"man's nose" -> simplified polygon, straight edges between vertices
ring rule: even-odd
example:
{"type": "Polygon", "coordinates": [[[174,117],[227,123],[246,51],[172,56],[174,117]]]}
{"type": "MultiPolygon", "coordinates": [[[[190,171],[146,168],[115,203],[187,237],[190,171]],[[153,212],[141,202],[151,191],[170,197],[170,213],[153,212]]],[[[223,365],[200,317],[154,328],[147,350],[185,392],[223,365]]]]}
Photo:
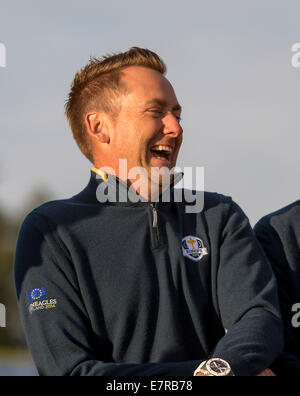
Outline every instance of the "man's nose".
{"type": "Polygon", "coordinates": [[[169,113],[164,117],[163,121],[164,125],[164,134],[171,136],[175,138],[180,136],[183,132],[183,130],[180,124],[180,120],[173,114],[169,113]]]}

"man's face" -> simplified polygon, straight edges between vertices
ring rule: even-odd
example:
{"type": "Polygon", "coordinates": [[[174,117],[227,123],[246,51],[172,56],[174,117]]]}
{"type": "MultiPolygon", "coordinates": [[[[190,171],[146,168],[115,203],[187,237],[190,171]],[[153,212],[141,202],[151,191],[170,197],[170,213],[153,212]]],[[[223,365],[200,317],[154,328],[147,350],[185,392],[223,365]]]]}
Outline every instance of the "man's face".
{"type": "Polygon", "coordinates": [[[171,169],[175,167],[178,155],[182,142],[182,129],[180,125],[181,108],[171,85],[167,79],[160,73],[151,69],[140,67],[129,67],[123,70],[124,75],[122,78],[129,90],[129,94],[121,98],[121,111],[114,121],[114,132],[111,137],[110,145],[111,151],[111,163],[115,164],[114,169],[120,173],[120,170],[116,169],[119,159],[127,159],[127,163],[128,171],[135,167],[143,167],[146,171],[150,180],[152,167],[160,168],[165,167],[171,169]]]}

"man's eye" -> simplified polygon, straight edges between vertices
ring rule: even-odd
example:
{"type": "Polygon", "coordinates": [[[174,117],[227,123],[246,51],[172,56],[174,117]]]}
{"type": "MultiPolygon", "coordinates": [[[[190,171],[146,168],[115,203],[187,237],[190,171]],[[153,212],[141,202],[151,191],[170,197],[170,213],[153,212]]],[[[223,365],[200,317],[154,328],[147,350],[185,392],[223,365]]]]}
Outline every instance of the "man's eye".
{"type": "Polygon", "coordinates": [[[149,110],[150,112],[158,115],[163,115],[164,114],[163,111],[156,109],[152,109],[154,110],[149,110]]]}
{"type": "MultiPolygon", "coordinates": [[[[152,113],[158,118],[161,117],[165,115],[165,112],[161,110],[157,109],[152,109],[148,111],[152,113]]],[[[174,114],[175,118],[180,122],[182,120],[181,116],[174,114]]]]}

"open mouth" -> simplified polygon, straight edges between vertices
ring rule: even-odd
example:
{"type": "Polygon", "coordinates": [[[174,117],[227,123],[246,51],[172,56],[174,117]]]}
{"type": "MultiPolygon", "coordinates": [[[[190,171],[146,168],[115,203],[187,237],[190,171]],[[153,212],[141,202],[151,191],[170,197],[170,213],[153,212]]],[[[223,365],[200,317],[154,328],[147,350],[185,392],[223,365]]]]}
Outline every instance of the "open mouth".
{"type": "Polygon", "coordinates": [[[153,157],[167,162],[170,163],[172,154],[173,152],[173,148],[169,146],[157,145],[155,146],[153,146],[150,150],[153,157]]]}

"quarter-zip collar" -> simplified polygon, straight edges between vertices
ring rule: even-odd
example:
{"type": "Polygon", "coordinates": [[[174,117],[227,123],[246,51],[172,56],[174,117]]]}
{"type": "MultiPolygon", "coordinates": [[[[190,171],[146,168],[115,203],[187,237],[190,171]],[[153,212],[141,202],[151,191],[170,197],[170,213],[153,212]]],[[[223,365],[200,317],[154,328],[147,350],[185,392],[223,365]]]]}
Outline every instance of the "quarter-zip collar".
{"type": "MultiPolygon", "coordinates": [[[[113,175],[103,173],[98,171],[97,168],[91,168],[91,175],[89,183],[83,191],[74,197],[75,198],[89,202],[99,203],[103,199],[105,198],[106,203],[110,205],[125,206],[145,206],[151,204],[150,202],[137,193],[125,182],[113,175]]],[[[156,202],[165,202],[164,198],[169,190],[170,202],[174,202],[174,187],[183,179],[183,173],[179,172],[174,174],[173,180],[169,187],[159,198],[156,202]]]]}

